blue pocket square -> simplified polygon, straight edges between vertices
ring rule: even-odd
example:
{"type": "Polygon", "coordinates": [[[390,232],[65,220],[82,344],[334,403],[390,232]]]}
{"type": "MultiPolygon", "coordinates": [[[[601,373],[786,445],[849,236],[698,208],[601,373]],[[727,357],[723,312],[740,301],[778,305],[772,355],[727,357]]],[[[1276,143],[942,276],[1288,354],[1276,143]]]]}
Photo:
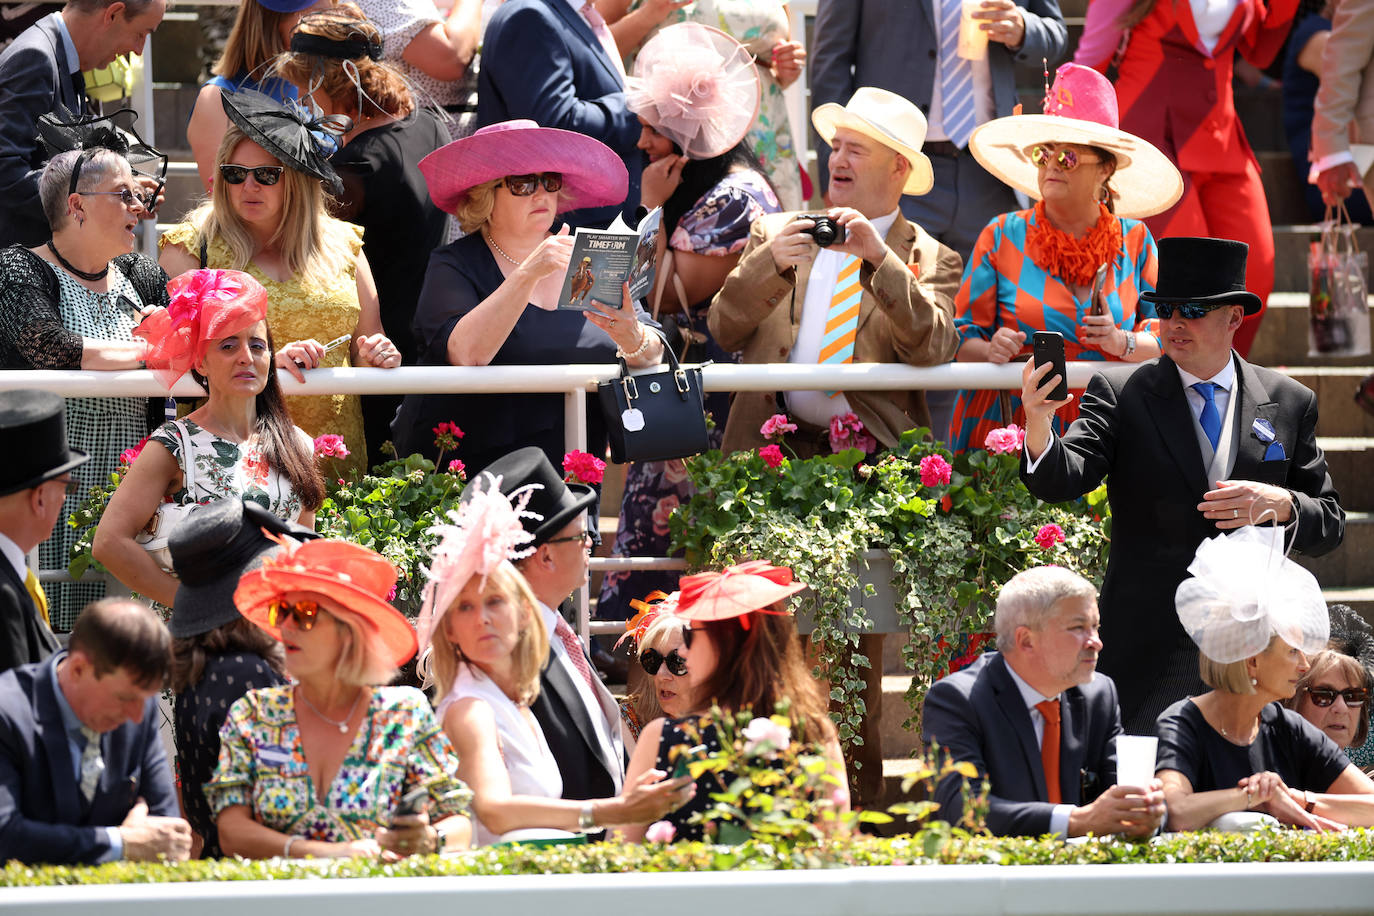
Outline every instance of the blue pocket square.
{"type": "Polygon", "coordinates": [[[1265,462],[1286,460],[1287,456],[1283,445],[1280,441],[1274,440],[1267,445],[1263,458],[1265,462]]]}

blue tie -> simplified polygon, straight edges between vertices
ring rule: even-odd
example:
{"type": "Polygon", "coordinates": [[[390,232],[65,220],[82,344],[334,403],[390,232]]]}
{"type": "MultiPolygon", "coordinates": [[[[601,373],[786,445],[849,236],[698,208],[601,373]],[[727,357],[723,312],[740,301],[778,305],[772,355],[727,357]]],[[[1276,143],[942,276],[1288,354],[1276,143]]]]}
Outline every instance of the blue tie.
{"type": "Polygon", "coordinates": [[[962,9],[962,0],[942,0],[943,4],[940,30],[941,34],[939,58],[941,74],[941,123],[947,139],[959,148],[966,147],[975,124],[975,112],[971,62],[959,57],[957,53],[959,28],[962,9]]]}
{"type": "Polygon", "coordinates": [[[1214,398],[1215,391],[1218,386],[1210,382],[1198,382],[1191,387],[1200,394],[1204,402],[1199,418],[1199,423],[1211,444],[1214,453],[1217,449],[1221,432],[1222,422],[1214,398]]]}

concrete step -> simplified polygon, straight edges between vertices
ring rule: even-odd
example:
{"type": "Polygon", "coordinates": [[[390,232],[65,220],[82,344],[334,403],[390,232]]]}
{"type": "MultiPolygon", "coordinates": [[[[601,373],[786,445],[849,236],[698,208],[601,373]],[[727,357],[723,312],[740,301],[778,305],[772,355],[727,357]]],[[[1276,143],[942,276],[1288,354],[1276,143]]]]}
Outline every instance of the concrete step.
{"type": "MultiPolygon", "coordinates": [[[[1347,512],[1366,512],[1374,510],[1374,453],[1374,438],[1338,437],[1322,437],[1317,438],[1318,446],[1324,451],[1331,477],[1341,499],[1341,503],[1347,512]]],[[[1374,584],[1374,565],[1369,570],[1369,584],[1374,584]]]]}
{"type": "MultiPolygon", "coordinates": [[[[1309,295],[1305,287],[1300,291],[1275,291],[1269,298],[1266,312],[1248,358],[1255,364],[1276,368],[1305,366],[1324,367],[1344,367],[1374,366],[1374,356],[1368,355],[1352,357],[1323,355],[1308,356],[1309,295]]],[[[1374,233],[1369,239],[1374,243],[1374,233]]],[[[1280,238],[1276,230],[1275,239],[1280,238]]]]}
{"type": "Polygon", "coordinates": [[[1284,373],[1314,391],[1318,398],[1319,417],[1317,430],[1319,435],[1331,437],[1374,437],[1374,416],[1362,409],[1354,400],[1354,393],[1370,369],[1364,366],[1293,366],[1282,368],[1284,373]]]}
{"type": "MultiPolygon", "coordinates": [[[[1303,220],[1295,223],[1284,223],[1274,220],[1273,231],[1275,247],[1275,291],[1297,291],[1305,294],[1309,288],[1307,261],[1310,243],[1320,238],[1320,228],[1303,220]]],[[[1374,227],[1363,227],[1356,231],[1356,241],[1360,251],[1374,251],[1374,227]]]]}
{"type": "Polygon", "coordinates": [[[1323,596],[1328,604],[1344,604],[1349,606],[1374,626],[1374,587],[1344,587],[1342,588],[1323,588],[1323,596]]]}
{"type": "Polygon", "coordinates": [[[1287,152],[1288,148],[1282,122],[1282,103],[1281,91],[1276,87],[1267,89],[1247,87],[1237,81],[1233,85],[1235,107],[1250,145],[1256,151],[1280,151],[1287,152]]]}
{"type": "MultiPolygon", "coordinates": [[[[1290,556],[1302,566],[1312,572],[1322,587],[1334,589],[1361,588],[1374,588],[1374,518],[1368,511],[1353,511],[1348,508],[1344,540],[1337,549],[1321,557],[1307,557],[1294,551],[1290,556]]],[[[1344,505],[1344,492],[1341,499],[1344,505]]]]}
{"type": "Polygon", "coordinates": [[[883,694],[880,727],[883,754],[887,758],[907,758],[920,744],[920,734],[905,727],[904,723],[911,713],[905,699],[905,693],[913,679],[911,674],[899,675],[885,675],[882,680],[883,694]]]}
{"type": "Polygon", "coordinates": [[[1303,190],[1306,183],[1306,174],[1300,174],[1289,150],[1264,150],[1255,152],[1260,166],[1262,182],[1266,196],[1271,223],[1275,225],[1300,224],[1308,223],[1315,218],[1308,209],[1303,190]]]}

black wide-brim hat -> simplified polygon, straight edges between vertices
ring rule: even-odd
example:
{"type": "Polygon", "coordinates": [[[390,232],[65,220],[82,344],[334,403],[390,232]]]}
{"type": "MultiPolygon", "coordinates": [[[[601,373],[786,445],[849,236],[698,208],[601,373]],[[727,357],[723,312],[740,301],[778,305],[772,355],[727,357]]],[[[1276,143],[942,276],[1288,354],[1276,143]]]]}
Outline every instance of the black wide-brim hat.
{"type": "MultiPolygon", "coordinates": [[[[585,511],[596,502],[597,494],[591,486],[577,483],[566,483],[539,447],[530,446],[515,451],[491,463],[481,473],[500,478],[500,491],[507,495],[527,485],[536,485],[525,509],[539,515],[541,519],[522,518],[523,525],[533,537],[533,546],[537,547],[551,538],[579,513],[585,511]]],[[[473,491],[470,483],[464,491],[464,496],[473,491]]]]}
{"type": "Polygon", "coordinates": [[[336,194],[342,192],[342,183],[328,159],[333,150],[325,151],[331,144],[338,147],[334,129],[346,122],[351,126],[347,119],[325,118],[308,119],[295,107],[282,104],[259,92],[247,89],[221,93],[221,103],[227,117],[252,140],[285,166],[320,179],[336,194]]]}
{"type": "Polygon", "coordinates": [[[242,618],[234,602],[234,592],[243,574],[261,566],[264,559],[278,551],[281,546],[266,535],[287,535],[299,541],[320,537],[313,530],[281,519],[258,503],[241,498],[225,498],[203,505],[187,515],[168,538],[168,546],[179,581],[168,629],[174,638],[188,638],[203,634],[242,618]]]}
{"type": "Polygon", "coordinates": [[[1146,302],[1221,304],[1242,304],[1246,316],[1257,314],[1262,308],[1261,298],[1246,289],[1247,243],[1213,238],[1171,237],[1158,240],[1158,278],[1155,290],[1143,292],[1140,298],[1146,302]]]}
{"type": "Polygon", "coordinates": [[[85,463],[90,458],[86,453],[69,447],[66,436],[64,399],[51,392],[23,389],[0,392],[0,444],[6,456],[5,461],[0,463],[0,496],[25,490],[57,477],[85,463]]]}

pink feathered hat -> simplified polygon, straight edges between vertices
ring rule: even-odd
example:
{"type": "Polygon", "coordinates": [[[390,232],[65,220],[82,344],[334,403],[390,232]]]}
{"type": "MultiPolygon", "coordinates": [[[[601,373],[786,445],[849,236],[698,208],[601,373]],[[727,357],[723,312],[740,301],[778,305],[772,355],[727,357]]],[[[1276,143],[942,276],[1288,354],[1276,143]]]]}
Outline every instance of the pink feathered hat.
{"type": "Polygon", "coordinates": [[[1038,169],[1030,159],[1030,149],[1039,143],[1072,144],[1097,147],[1108,151],[1116,157],[1116,169],[1108,183],[1113,195],[1116,216],[1138,218],[1162,212],[1175,204],[1183,193],[1182,175],[1168,157],[1149,142],[1120,129],[1116,90],[1104,76],[1091,68],[1071,63],[1061,64],[1043,102],[1043,115],[1014,115],[993,120],[975,128],[968,147],[980,164],[1005,183],[1039,200],[1038,169]]]}
{"type": "Polygon", "coordinates": [[[561,172],[565,181],[560,196],[560,212],[589,207],[622,204],[628,193],[628,171],[619,157],[606,145],[584,134],[542,126],[531,120],[521,119],[492,124],[436,150],[422,159],[418,166],[425,177],[432,201],[442,210],[452,214],[472,187],[507,176],[549,172],[561,172]]]}

